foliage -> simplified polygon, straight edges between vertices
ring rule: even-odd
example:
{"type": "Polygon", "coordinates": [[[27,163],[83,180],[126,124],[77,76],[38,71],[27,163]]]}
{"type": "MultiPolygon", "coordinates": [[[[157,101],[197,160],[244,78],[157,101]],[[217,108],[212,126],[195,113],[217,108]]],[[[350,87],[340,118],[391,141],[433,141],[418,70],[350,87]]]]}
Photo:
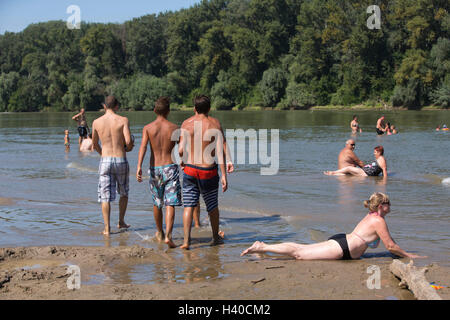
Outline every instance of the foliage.
{"type": "Polygon", "coordinates": [[[218,109],[241,108],[247,106],[269,107],[282,109],[331,104],[347,105],[368,102],[391,101],[394,105],[415,108],[431,103],[448,107],[450,63],[450,21],[448,0],[378,0],[374,2],[381,8],[381,29],[368,29],[366,22],[370,15],[365,11],[372,1],[366,0],[343,1],[335,0],[204,0],[187,9],[155,15],[147,15],[119,24],[81,23],[81,29],[68,30],[65,21],[53,21],[29,25],[23,32],[0,35],[0,111],[77,110],[81,107],[97,111],[106,94],[116,94],[124,109],[151,110],[158,95],[170,96],[173,102],[191,105],[194,95],[211,94],[213,106],[218,109]]]}

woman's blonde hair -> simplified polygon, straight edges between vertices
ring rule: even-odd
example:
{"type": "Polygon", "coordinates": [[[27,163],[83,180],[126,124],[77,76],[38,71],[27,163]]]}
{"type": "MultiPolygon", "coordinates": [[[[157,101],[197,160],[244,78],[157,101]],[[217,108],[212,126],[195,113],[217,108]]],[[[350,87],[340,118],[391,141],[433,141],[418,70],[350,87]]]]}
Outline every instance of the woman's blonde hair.
{"type": "Polygon", "coordinates": [[[389,197],[385,194],[377,192],[371,195],[369,199],[364,201],[364,206],[367,208],[369,208],[370,212],[374,212],[378,211],[378,206],[383,203],[388,202],[390,202],[389,197]]]}

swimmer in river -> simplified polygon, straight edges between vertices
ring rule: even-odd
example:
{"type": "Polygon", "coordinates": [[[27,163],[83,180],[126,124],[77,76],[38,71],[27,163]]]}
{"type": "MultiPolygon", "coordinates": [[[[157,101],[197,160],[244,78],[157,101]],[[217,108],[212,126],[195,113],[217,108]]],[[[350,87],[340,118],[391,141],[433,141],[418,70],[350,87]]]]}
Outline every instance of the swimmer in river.
{"type": "Polygon", "coordinates": [[[383,114],[377,121],[376,127],[376,131],[378,135],[383,135],[387,130],[387,125],[385,123],[385,117],[383,114]]]}
{"type": "Polygon", "coordinates": [[[391,130],[392,134],[396,134],[399,132],[395,129],[397,128],[393,125],[391,125],[391,130]]]}
{"type": "Polygon", "coordinates": [[[385,179],[387,176],[387,166],[386,161],[384,157],[384,148],[381,146],[376,146],[374,150],[375,161],[370,164],[366,165],[362,168],[357,167],[353,166],[348,166],[338,170],[334,171],[325,171],[324,174],[329,175],[341,175],[339,176],[350,174],[348,175],[363,176],[377,176],[382,172],[385,179]]]}
{"type": "Polygon", "coordinates": [[[88,138],[83,139],[81,144],[79,148],[80,151],[83,152],[92,152],[94,149],[92,141],[92,133],[91,133],[86,137],[88,138]]]}
{"type": "Polygon", "coordinates": [[[411,258],[426,258],[425,256],[421,256],[406,252],[392,239],[385,219],[386,215],[390,212],[391,204],[388,196],[382,193],[373,193],[369,200],[364,201],[364,206],[369,209],[369,213],[362,219],[350,234],[337,234],[331,237],[326,241],[314,244],[300,244],[289,242],[279,244],[269,245],[263,242],[257,241],[250,247],[242,252],[241,256],[254,253],[272,253],[290,256],[298,260],[348,260],[360,258],[369,247],[374,248],[378,247],[380,239],[388,251],[397,256],[411,258]]]}
{"type": "Polygon", "coordinates": [[[361,129],[357,120],[357,116],[355,115],[354,114],[353,119],[350,124],[350,127],[352,131],[352,134],[356,134],[358,132],[362,133],[362,129],[361,129]]]}
{"type": "Polygon", "coordinates": [[[79,141],[78,140],[80,146],[82,142],[82,140],[86,138],[89,132],[89,128],[87,122],[85,114],[85,110],[86,109],[82,108],[79,113],[73,116],[72,118],[75,122],[76,120],[78,125],[79,141]]]}
{"type": "Polygon", "coordinates": [[[65,133],[64,142],[65,148],[67,152],[70,148],[70,141],[69,130],[65,130],[64,133],[65,133]]]}

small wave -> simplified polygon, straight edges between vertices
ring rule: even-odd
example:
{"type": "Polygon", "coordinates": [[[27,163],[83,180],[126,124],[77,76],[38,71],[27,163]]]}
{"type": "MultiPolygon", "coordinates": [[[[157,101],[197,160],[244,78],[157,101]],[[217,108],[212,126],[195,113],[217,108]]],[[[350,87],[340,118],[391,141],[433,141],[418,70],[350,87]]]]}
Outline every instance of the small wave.
{"type": "Polygon", "coordinates": [[[81,171],[86,172],[96,173],[98,170],[93,168],[87,167],[81,164],[74,162],[69,162],[71,163],[67,164],[66,168],[76,169],[81,171]]]}
{"type": "Polygon", "coordinates": [[[449,185],[450,187],[450,177],[448,177],[442,180],[442,184],[447,185],[449,185]]]}

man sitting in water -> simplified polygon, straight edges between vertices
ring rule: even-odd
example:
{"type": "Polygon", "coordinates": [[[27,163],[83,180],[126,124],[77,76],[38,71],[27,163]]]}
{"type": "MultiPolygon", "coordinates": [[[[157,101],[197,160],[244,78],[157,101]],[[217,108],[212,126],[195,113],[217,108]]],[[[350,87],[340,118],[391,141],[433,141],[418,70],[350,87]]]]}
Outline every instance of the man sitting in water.
{"type": "Polygon", "coordinates": [[[363,161],[362,161],[358,158],[354,152],[354,151],[356,144],[354,140],[353,139],[349,139],[348,141],[347,139],[344,149],[342,149],[338,157],[338,169],[341,169],[348,166],[359,167],[363,168],[364,164],[363,161]]]}

